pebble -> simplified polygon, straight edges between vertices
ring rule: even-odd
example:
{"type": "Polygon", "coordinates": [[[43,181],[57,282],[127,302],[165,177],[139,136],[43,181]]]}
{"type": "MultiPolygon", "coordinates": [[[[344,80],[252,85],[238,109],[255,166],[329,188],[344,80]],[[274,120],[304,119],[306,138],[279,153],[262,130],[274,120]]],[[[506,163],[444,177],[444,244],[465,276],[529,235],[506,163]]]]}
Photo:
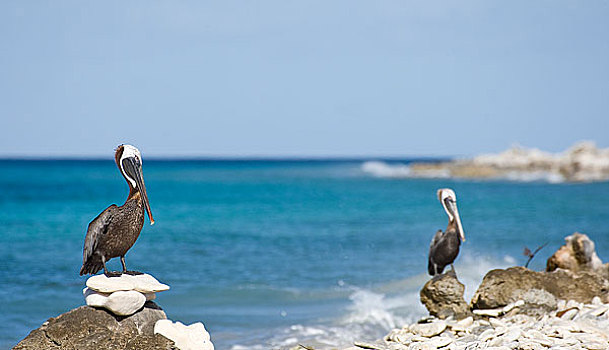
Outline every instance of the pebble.
{"type": "Polygon", "coordinates": [[[552,340],[552,345],[555,346],[564,347],[571,346],[579,344],[579,342],[577,339],[573,338],[561,339],[557,338],[552,340]]]}
{"type": "Polygon", "coordinates": [[[473,317],[469,316],[469,317],[463,319],[457,322],[458,325],[465,327],[470,327],[473,323],[474,322],[473,317]]]}
{"type": "Polygon", "coordinates": [[[488,320],[490,321],[489,322],[492,327],[497,328],[502,327],[506,327],[506,323],[502,322],[500,319],[496,318],[492,318],[488,320]]]}
{"type": "Polygon", "coordinates": [[[499,309],[477,309],[473,310],[473,313],[476,315],[484,316],[497,317],[503,312],[503,309],[501,308],[497,308],[499,309]]]}
{"type": "Polygon", "coordinates": [[[411,333],[399,332],[401,333],[397,333],[391,340],[395,340],[396,342],[404,344],[409,342],[415,336],[411,333]]]}
{"type": "Polygon", "coordinates": [[[476,325],[483,326],[490,326],[490,322],[480,319],[482,320],[478,320],[474,322],[478,324],[476,325]]]}
{"type": "Polygon", "coordinates": [[[412,340],[410,341],[415,342],[425,342],[429,341],[429,337],[419,336],[421,335],[416,335],[410,339],[412,340]]]}
{"type": "Polygon", "coordinates": [[[534,342],[523,342],[522,344],[521,342],[518,348],[521,350],[540,350],[544,349],[544,346],[538,343],[534,342]]]}
{"type": "Polygon", "coordinates": [[[534,341],[546,347],[551,347],[553,344],[554,343],[550,340],[544,337],[542,337],[534,339],[534,341]]]}
{"type": "Polygon", "coordinates": [[[530,329],[524,334],[526,338],[533,339],[542,339],[545,337],[544,334],[539,331],[535,329],[530,329]]]}
{"type": "Polygon", "coordinates": [[[443,332],[447,327],[446,321],[437,321],[435,322],[429,323],[415,324],[409,327],[410,331],[414,333],[428,338],[439,334],[443,332]]]}
{"type": "Polygon", "coordinates": [[[431,344],[437,348],[441,348],[447,346],[452,343],[453,343],[453,339],[447,337],[439,336],[441,337],[436,337],[432,338],[431,343],[431,344]]]}
{"type": "Polygon", "coordinates": [[[598,342],[593,341],[591,342],[587,342],[582,344],[583,347],[590,350],[604,350],[608,348],[606,342],[605,344],[598,342]]]}
{"type": "MultiPolygon", "coordinates": [[[[523,314],[509,314],[499,317],[505,308],[486,310],[474,310],[475,314],[483,315],[489,318],[475,320],[471,317],[459,321],[428,319],[428,323],[420,323],[394,330],[385,338],[387,344],[396,343],[395,347],[386,347],[392,350],[418,349],[423,350],[431,349],[452,350],[493,349],[497,350],[512,349],[528,350],[567,349],[609,350],[609,304],[603,304],[599,297],[588,304],[584,304],[573,301],[558,300],[558,311],[546,314],[541,317],[534,317],[523,314]],[[489,316],[499,310],[497,317],[489,316]]],[[[512,307],[520,306],[517,301],[512,307]]]]}
{"type": "Polygon", "coordinates": [[[503,336],[504,341],[508,343],[511,342],[518,340],[522,335],[522,331],[519,328],[515,327],[511,327],[503,336]]]}
{"type": "Polygon", "coordinates": [[[592,310],[591,312],[590,310],[590,314],[594,316],[599,316],[609,311],[609,306],[607,305],[600,305],[592,310]]]}
{"type": "Polygon", "coordinates": [[[486,330],[480,334],[479,339],[483,342],[484,342],[494,337],[495,335],[495,334],[494,330],[490,329],[488,329],[486,330]]]}
{"type": "Polygon", "coordinates": [[[570,308],[574,307],[578,308],[581,307],[581,304],[573,300],[568,300],[566,304],[566,308],[570,308]]]}
{"type": "Polygon", "coordinates": [[[494,335],[496,336],[500,336],[504,334],[508,331],[508,327],[504,327],[506,326],[502,327],[498,327],[494,329],[494,335]]]}
{"type": "Polygon", "coordinates": [[[516,307],[519,307],[524,305],[526,303],[522,300],[518,300],[518,301],[511,303],[502,308],[503,313],[507,313],[516,307]]]}
{"type": "Polygon", "coordinates": [[[561,315],[561,318],[567,320],[571,320],[578,314],[579,310],[576,308],[572,309],[569,309],[561,315]]]}

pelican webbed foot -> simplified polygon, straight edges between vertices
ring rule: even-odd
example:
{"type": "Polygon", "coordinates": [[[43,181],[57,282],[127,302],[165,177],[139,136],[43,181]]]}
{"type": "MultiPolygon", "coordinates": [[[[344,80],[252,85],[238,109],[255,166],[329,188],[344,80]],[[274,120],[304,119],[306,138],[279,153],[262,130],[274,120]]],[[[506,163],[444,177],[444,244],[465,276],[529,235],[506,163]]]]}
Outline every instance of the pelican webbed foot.
{"type": "Polygon", "coordinates": [[[122,272],[116,271],[104,271],[104,275],[109,278],[112,277],[120,277],[122,274],[122,272]]]}
{"type": "Polygon", "coordinates": [[[137,271],[123,271],[123,273],[129,275],[134,276],[139,275],[143,275],[144,273],[137,271]]]}

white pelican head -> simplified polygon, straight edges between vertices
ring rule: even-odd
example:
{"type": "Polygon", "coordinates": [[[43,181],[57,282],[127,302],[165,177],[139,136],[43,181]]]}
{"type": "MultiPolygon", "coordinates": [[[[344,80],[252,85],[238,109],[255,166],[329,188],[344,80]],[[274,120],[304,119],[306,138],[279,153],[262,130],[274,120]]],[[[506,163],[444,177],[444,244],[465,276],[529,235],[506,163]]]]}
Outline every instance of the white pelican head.
{"type": "Polygon", "coordinates": [[[457,226],[457,230],[462,241],[465,241],[465,238],[459,214],[457,207],[456,200],[456,195],[452,189],[446,188],[437,190],[437,195],[439,200],[442,204],[449,218],[450,223],[454,222],[457,226]]]}

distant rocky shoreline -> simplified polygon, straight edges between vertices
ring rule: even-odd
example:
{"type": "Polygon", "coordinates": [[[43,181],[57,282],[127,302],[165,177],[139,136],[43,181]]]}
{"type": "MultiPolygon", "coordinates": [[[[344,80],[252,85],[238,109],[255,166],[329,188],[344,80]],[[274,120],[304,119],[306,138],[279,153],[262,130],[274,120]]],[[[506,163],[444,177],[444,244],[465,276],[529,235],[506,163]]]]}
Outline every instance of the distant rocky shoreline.
{"type": "Polygon", "coordinates": [[[588,182],[609,181],[609,149],[600,149],[592,142],[584,141],[576,144],[563,152],[554,154],[537,149],[515,146],[501,153],[480,155],[470,159],[460,159],[444,162],[417,162],[406,165],[396,165],[379,162],[367,162],[361,167],[364,171],[380,177],[409,178],[456,178],[479,179],[502,179],[520,181],[546,181],[551,183],[572,182],[588,182]]]}

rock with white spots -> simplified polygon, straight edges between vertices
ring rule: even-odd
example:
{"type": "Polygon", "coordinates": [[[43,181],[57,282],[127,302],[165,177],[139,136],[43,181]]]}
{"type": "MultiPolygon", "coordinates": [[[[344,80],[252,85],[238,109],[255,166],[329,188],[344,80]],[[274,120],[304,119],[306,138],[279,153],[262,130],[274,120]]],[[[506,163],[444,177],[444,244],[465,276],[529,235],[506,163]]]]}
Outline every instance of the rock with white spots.
{"type": "Polygon", "coordinates": [[[154,334],[160,334],[173,341],[178,348],[182,350],[214,350],[214,347],[210,339],[210,335],[206,330],[203,324],[199,322],[189,325],[185,325],[180,322],[173,322],[170,320],[158,320],[154,327],[154,334]]]}

